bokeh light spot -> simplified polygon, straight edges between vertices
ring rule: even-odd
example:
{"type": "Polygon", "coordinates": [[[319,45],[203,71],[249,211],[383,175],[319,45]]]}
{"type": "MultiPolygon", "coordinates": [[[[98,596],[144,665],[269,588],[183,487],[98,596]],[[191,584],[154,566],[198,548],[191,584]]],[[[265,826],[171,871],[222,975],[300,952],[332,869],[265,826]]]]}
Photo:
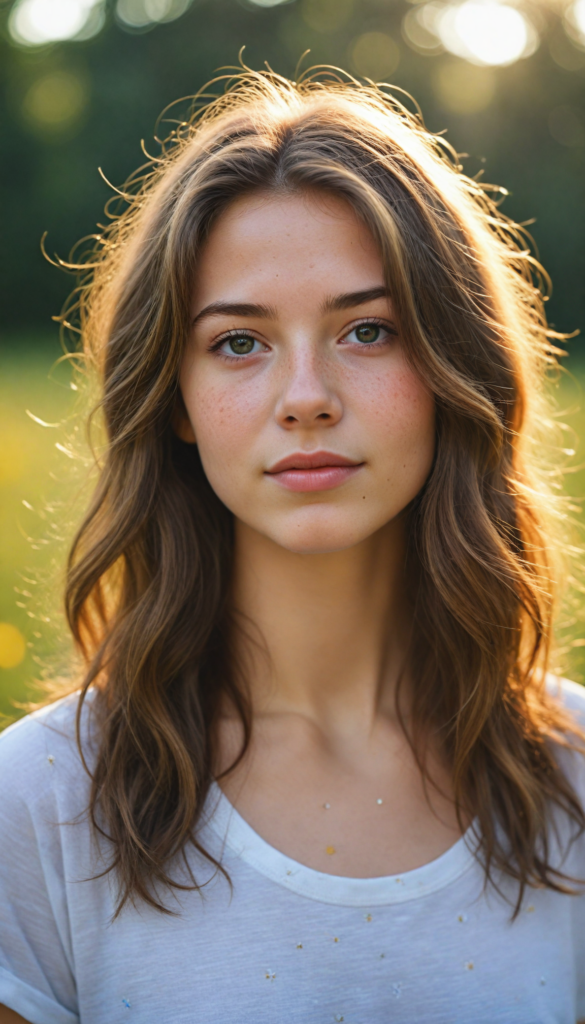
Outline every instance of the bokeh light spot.
{"type": "Polygon", "coordinates": [[[523,13],[515,8],[495,0],[467,0],[460,5],[446,6],[436,21],[438,33],[446,49],[474,63],[482,65],[500,66],[510,64],[534,51],[539,42],[536,32],[523,13]]]}
{"type": "Polygon", "coordinates": [[[27,121],[35,128],[45,132],[61,132],[79,120],[87,105],[89,96],[87,85],[78,75],[68,71],[56,71],[36,79],[29,87],[22,100],[22,111],[27,121]]]}
{"type": "Polygon", "coordinates": [[[353,13],[353,0],[303,0],[301,7],[301,12],[303,19],[309,27],[319,32],[326,33],[335,32],[344,26],[353,13]]]}
{"type": "Polygon", "coordinates": [[[133,29],[139,29],[175,20],[185,13],[193,0],[118,0],[116,7],[116,16],[123,26],[133,29]]]}
{"type": "Polygon", "coordinates": [[[565,10],[564,21],[565,29],[574,42],[585,48],[585,0],[576,0],[565,10]]]}
{"type": "Polygon", "coordinates": [[[434,55],[444,51],[444,47],[438,35],[436,25],[439,15],[443,12],[445,4],[432,2],[416,6],[407,12],[402,23],[402,32],[405,39],[414,50],[425,55],[434,55]]]}
{"type": "Polygon", "coordinates": [[[374,81],[379,81],[391,75],[397,68],[400,58],[400,51],[394,39],[386,33],[378,32],[367,32],[358,37],[351,48],[350,54],[353,65],[358,74],[374,81]]]}
{"type": "Polygon", "coordinates": [[[579,111],[570,106],[563,105],[553,109],[550,113],[548,119],[549,130],[553,138],[562,145],[569,147],[579,147],[585,145],[585,126],[579,111]]]}
{"type": "Polygon", "coordinates": [[[487,108],[493,99],[496,85],[494,73],[490,68],[477,66],[460,60],[451,59],[440,64],[434,75],[434,83],[437,96],[442,106],[451,112],[462,115],[475,114],[487,108]]]}
{"type": "Polygon", "coordinates": [[[42,45],[53,42],[74,38],[82,34],[89,23],[95,26],[96,32],[101,26],[101,19],[95,16],[98,8],[103,9],[103,0],[17,0],[11,11],[8,24],[10,34],[16,42],[29,46],[42,45]]]}
{"type": "Polygon", "coordinates": [[[0,622],[0,668],[8,669],[13,668],[20,664],[24,659],[26,652],[26,642],[20,630],[12,624],[4,622],[0,622]]]}

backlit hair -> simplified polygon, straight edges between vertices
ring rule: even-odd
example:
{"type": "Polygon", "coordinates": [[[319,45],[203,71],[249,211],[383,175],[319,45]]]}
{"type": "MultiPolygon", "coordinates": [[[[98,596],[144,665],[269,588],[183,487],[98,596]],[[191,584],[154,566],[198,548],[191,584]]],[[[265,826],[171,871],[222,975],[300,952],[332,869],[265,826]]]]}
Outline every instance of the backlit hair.
{"type": "Polygon", "coordinates": [[[141,899],[164,909],[160,886],[180,886],[174,867],[197,842],[197,824],[217,763],[217,719],[227,700],[244,722],[244,748],[250,739],[251,717],[243,669],[234,658],[237,626],[231,604],[232,516],[207,483],[196,448],[179,441],[171,428],[179,397],[179,369],[190,331],[191,305],[202,246],[218,216],[236,199],[250,193],[321,191],[347,201],[379,246],[406,357],[436,398],[436,456],[428,480],[408,512],[408,559],[414,609],[412,717],[404,727],[424,773],[426,737],[437,736],[451,770],[459,822],[478,817],[485,876],[496,883],[501,871],[519,882],[517,910],[526,884],[566,890],[567,880],[550,861],[548,838],[551,805],[560,806],[580,829],[585,825],[583,810],[558,765],[552,740],[566,732],[568,722],[544,689],[553,611],[553,578],[543,485],[536,472],[534,434],[541,411],[544,376],[555,358],[543,310],[540,272],[519,229],[500,212],[488,189],[463,174],[452,149],[386,90],[322,70],[293,83],[273,74],[244,71],[231,79],[219,99],[197,105],[191,121],[180,123],[161,152],[128,186],[123,211],[99,240],[90,280],[82,290],[78,310],[86,358],[99,377],[107,439],[95,495],[71,549],[65,605],[71,629],[86,663],[82,695],[93,685],[100,732],[91,793],[91,820],[111,841],[121,901],[141,899]]]}

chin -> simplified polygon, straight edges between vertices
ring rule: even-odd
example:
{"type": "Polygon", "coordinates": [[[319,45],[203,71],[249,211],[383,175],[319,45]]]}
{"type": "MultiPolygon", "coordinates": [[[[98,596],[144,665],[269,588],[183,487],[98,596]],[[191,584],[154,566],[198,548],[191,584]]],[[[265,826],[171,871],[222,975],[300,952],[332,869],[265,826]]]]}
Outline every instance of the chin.
{"type": "Polygon", "coordinates": [[[314,505],[285,518],[284,522],[266,524],[269,528],[263,530],[270,539],[290,552],[298,554],[326,554],[348,549],[362,542],[374,533],[383,524],[359,522],[359,517],[345,513],[332,514],[322,506],[314,505]]]}

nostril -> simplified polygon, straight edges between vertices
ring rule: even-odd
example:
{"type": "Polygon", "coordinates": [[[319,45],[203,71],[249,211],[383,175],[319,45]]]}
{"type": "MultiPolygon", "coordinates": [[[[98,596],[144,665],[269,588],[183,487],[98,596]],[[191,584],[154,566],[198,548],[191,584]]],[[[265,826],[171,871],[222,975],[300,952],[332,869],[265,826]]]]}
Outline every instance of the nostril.
{"type": "Polygon", "coordinates": [[[318,414],[317,418],[319,419],[323,419],[327,420],[331,419],[331,418],[330,414],[326,413],[320,413],[322,414],[318,414]]]}

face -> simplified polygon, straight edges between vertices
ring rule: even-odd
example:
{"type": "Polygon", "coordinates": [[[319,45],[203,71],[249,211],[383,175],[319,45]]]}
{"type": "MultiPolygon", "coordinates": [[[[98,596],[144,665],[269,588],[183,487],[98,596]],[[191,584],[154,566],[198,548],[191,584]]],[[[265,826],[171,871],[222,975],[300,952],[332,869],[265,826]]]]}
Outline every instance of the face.
{"type": "Polygon", "coordinates": [[[430,471],[434,450],[434,400],[426,387],[409,367],[385,285],[383,267],[374,241],[348,205],[334,198],[309,195],[275,197],[254,195],[237,201],[217,220],[202,253],[193,305],[193,330],[183,361],[180,383],[188,418],[178,425],[179,435],[198,444],[203,467],[213,489],[238,520],[283,547],[299,553],[330,552],[359,544],[398,516],[421,489],[430,471]]]}

